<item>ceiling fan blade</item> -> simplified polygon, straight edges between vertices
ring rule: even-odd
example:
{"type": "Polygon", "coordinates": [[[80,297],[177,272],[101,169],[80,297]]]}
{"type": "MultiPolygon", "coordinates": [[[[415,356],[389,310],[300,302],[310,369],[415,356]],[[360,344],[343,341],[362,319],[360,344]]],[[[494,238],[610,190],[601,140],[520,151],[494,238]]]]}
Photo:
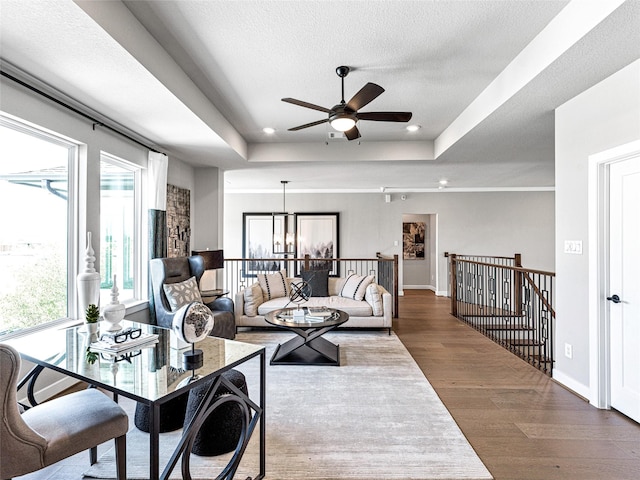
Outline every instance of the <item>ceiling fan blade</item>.
{"type": "Polygon", "coordinates": [[[325,123],[329,121],[328,117],[327,119],[325,119],[306,124],[291,128],[288,129],[288,131],[297,131],[306,128],[325,123]]]}
{"type": "Polygon", "coordinates": [[[349,130],[344,132],[347,139],[350,141],[361,137],[360,133],[356,126],[354,126],[349,130]]]}
{"type": "Polygon", "coordinates": [[[304,107],[320,111],[327,113],[332,113],[332,110],[328,109],[324,107],[313,104],[299,100],[291,98],[282,98],[281,101],[304,107]]]}
{"type": "Polygon", "coordinates": [[[412,112],[364,112],[362,113],[357,113],[356,115],[359,120],[379,121],[394,122],[408,122],[412,117],[412,112]]]}
{"type": "Polygon", "coordinates": [[[361,108],[365,106],[385,91],[383,88],[376,84],[369,82],[348,101],[347,106],[354,111],[357,111],[361,108]]]}

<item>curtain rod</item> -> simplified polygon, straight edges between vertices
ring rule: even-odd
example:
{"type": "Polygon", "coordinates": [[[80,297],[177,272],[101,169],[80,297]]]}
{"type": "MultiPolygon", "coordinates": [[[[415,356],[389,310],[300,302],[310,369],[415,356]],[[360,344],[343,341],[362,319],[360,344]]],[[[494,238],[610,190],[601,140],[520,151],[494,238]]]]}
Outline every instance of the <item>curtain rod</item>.
{"type": "Polygon", "coordinates": [[[3,70],[0,70],[0,74],[5,77],[36,93],[61,106],[89,120],[93,123],[93,130],[95,130],[96,125],[107,129],[151,151],[158,153],[163,153],[114,128],[70,105],[39,89],[34,86],[27,83],[8,73],[3,70]]]}

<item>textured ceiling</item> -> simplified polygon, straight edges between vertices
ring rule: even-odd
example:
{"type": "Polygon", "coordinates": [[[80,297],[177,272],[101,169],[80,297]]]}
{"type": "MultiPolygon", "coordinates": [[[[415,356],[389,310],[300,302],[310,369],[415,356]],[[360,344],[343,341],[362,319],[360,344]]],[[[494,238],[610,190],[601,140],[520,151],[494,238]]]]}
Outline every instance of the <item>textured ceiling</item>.
{"type": "Polygon", "coordinates": [[[280,190],[280,180],[290,180],[289,191],[336,190],[376,191],[383,187],[409,191],[435,189],[440,178],[448,178],[451,188],[552,188],[554,183],[553,109],[640,56],[640,1],[630,0],[602,14],[602,2],[532,1],[506,0],[494,1],[254,1],[92,1],[0,0],[0,53],[3,59],[144,137],[164,151],[194,165],[216,165],[224,169],[228,190],[280,190]],[[334,69],[341,64],[353,68],[345,81],[346,101],[368,81],[381,85],[386,91],[361,111],[413,111],[412,123],[423,126],[417,133],[408,133],[403,123],[359,122],[360,141],[327,140],[328,124],[288,133],[287,128],[325,118],[323,113],[281,102],[282,97],[292,97],[329,108],[340,101],[340,81],[334,69]],[[266,126],[277,129],[271,137],[261,132],[266,126]]]}

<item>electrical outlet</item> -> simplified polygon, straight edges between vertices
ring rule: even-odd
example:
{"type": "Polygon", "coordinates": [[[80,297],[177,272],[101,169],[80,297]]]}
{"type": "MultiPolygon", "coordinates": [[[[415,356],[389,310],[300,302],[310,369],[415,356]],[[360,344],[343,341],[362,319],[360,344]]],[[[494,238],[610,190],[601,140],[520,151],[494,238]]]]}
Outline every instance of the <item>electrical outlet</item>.
{"type": "Polygon", "coordinates": [[[571,344],[565,343],[565,356],[570,359],[572,359],[572,346],[571,344]]]}

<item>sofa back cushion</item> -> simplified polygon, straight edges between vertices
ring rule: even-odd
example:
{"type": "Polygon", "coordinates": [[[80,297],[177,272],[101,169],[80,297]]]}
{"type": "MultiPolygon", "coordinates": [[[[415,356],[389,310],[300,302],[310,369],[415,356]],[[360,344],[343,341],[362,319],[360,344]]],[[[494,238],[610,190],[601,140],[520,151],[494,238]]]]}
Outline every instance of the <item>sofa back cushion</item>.
{"type": "Polygon", "coordinates": [[[351,298],[360,301],[364,299],[367,286],[372,283],[374,279],[374,275],[362,276],[351,274],[346,279],[340,291],[340,297],[351,298]]]}
{"type": "Polygon", "coordinates": [[[372,283],[367,286],[365,294],[365,299],[368,304],[372,307],[372,311],[374,316],[382,316],[384,313],[383,302],[379,287],[377,283],[372,283]]]}
{"type": "Polygon", "coordinates": [[[268,274],[258,274],[257,276],[259,285],[260,285],[265,302],[266,301],[276,298],[285,297],[289,297],[289,282],[284,271],[280,271],[268,274]]]}
{"type": "Polygon", "coordinates": [[[264,301],[262,289],[259,283],[255,283],[247,287],[244,291],[244,311],[247,316],[256,316],[258,312],[258,308],[264,301]]]}

